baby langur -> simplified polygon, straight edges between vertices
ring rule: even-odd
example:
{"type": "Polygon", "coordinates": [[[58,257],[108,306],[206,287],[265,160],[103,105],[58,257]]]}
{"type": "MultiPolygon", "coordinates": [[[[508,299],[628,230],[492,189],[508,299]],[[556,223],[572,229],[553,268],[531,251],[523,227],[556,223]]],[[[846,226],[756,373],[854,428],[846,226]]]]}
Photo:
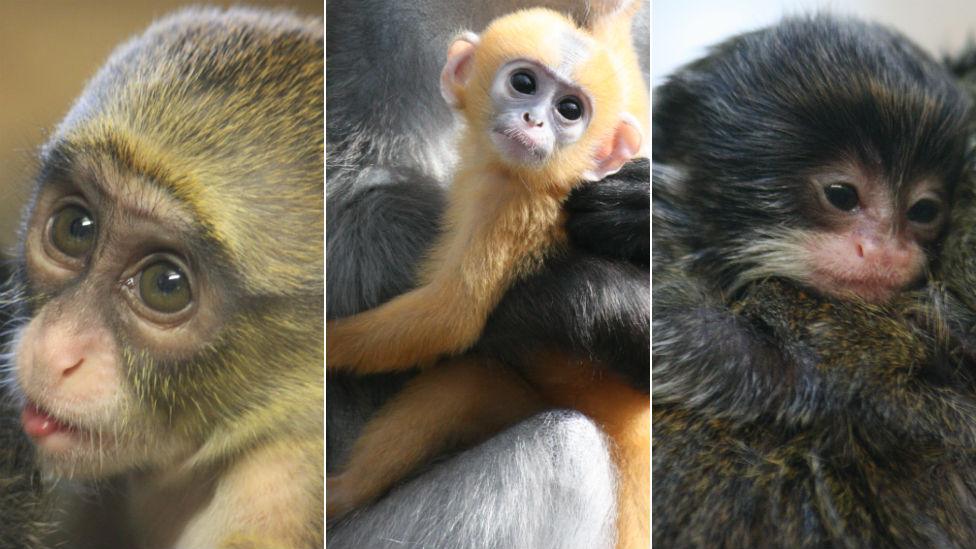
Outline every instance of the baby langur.
{"type": "MultiPolygon", "coordinates": [[[[642,138],[641,124],[626,110],[634,90],[614,49],[556,12],[537,8],[496,19],[480,36],[466,34],[451,45],[440,85],[445,99],[463,114],[468,126],[461,142],[461,163],[451,189],[447,228],[426,263],[420,287],[370,311],[327,325],[327,366],[366,373],[405,368],[468,349],[478,338],[491,311],[514,280],[532,271],[546,255],[564,244],[561,203],[583,179],[598,180],[616,171],[639,151],[642,138]]],[[[453,444],[472,442],[541,408],[538,389],[548,403],[576,407],[593,417],[610,434],[620,475],[618,541],[621,547],[646,546],[649,410],[647,396],[587,362],[541,351],[522,362],[525,379],[474,354],[448,361],[421,373],[367,425],[352,451],[344,472],[327,483],[328,514],[332,517],[376,497],[413,468],[453,444]]]]}
{"type": "Polygon", "coordinates": [[[34,443],[42,472],[86,493],[76,507],[64,510],[62,530],[71,547],[213,548],[291,548],[322,547],[323,280],[323,35],[321,19],[243,9],[187,10],[162,20],[117,50],[91,82],[41,152],[41,168],[23,228],[15,288],[19,315],[13,358],[14,386],[22,403],[21,426],[34,443]]]}
{"type": "Polygon", "coordinates": [[[469,348],[478,338],[488,316],[512,281],[535,268],[544,256],[564,242],[562,202],[576,185],[585,180],[595,181],[616,171],[638,152],[642,139],[641,124],[625,110],[631,94],[641,94],[642,86],[628,86],[624,68],[615,53],[566,18],[548,10],[531,10],[496,20],[481,38],[469,33],[451,44],[440,87],[446,100],[463,114],[467,127],[460,143],[461,161],[450,192],[446,229],[423,267],[420,287],[370,311],[327,324],[327,366],[365,373],[403,369],[469,348]]]}

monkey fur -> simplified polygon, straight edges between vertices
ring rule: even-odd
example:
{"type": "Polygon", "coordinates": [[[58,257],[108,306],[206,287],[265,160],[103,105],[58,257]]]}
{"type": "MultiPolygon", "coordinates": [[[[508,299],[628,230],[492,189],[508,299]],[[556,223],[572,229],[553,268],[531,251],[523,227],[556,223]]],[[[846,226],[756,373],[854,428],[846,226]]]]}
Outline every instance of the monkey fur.
{"type": "Polygon", "coordinates": [[[20,399],[29,403],[23,421],[34,426],[39,462],[47,475],[64,477],[63,488],[77,488],[81,497],[65,504],[63,525],[53,542],[78,547],[125,547],[308,548],[323,544],[323,277],[323,31],[321,19],[247,9],[188,9],[161,20],[117,50],[95,76],[41,151],[41,168],[23,231],[15,287],[21,294],[13,380],[20,399]],[[178,260],[187,281],[192,304],[162,332],[148,321],[161,316],[146,300],[146,269],[119,283],[105,277],[105,269],[122,269],[115,262],[148,253],[178,260]],[[71,257],[51,251],[45,221],[53,200],[65,200],[95,221],[94,252],[71,257]],[[71,370],[71,383],[49,384],[47,347],[87,352],[71,370]],[[105,393],[114,397],[91,415],[72,408],[105,393]],[[86,395],[66,401],[66,390],[91,383],[86,395]],[[54,441],[73,441],[75,454],[61,455],[54,441]],[[113,434],[114,446],[101,447],[103,433],[113,434]],[[59,330],[79,336],[51,340],[59,330]]]}
{"type": "Polygon", "coordinates": [[[4,517],[0,525],[0,547],[31,549],[42,549],[41,538],[47,533],[51,526],[48,514],[48,502],[35,466],[29,440],[22,432],[17,412],[5,405],[0,420],[0,516],[4,517]]]}
{"type": "MultiPolygon", "coordinates": [[[[478,335],[483,327],[478,317],[497,304],[496,292],[504,291],[512,279],[533,268],[538,256],[559,245],[559,200],[587,172],[615,171],[640,148],[641,133],[620,110],[628,107],[632,91],[600,37],[592,41],[567,19],[549,10],[528,10],[503,17],[490,24],[481,37],[461,38],[452,46],[442,79],[445,97],[464,112],[470,125],[462,143],[464,160],[452,186],[451,227],[432,255],[423,286],[373,311],[327,327],[327,367],[351,365],[358,371],[377,371],[375,366],[407,365],[470,345],[466,330],[478,335]],[[557,84],[533,58],[558,71],[566,70],[562,47],[544,41],[551,35],[587,52],[572,68],[572,91],[555,90],[560,107],[582,88],[583,108],[573,119],[558,122],[547,92],[534,93],[536,80],[541,91],[557,84]],[[488,129],[506,125],[532,128],[513,153],[506,153],[507,140],[490,146],[488,129]],[[538,152],[540,144],[524,150],[524,140],[551,137],[557,142],[539,166],[523,160],[523,151],[538,152]],[[531,80],[529,92],[512,99],[498,85],[509,86],[510,73],[531,80]],[[575,140],[563,145],[563,133],[579,127],[575,140]],[[370,342],[361,343],[360,326],[367,326],[370,342]],[[531,112],[540,122],[527,125],[531,112]],[[486,146],[497,152],[484,156],[486,146]],[[470,210],[475,203],[484,213],[470,210]]],[[[471,356],[454,359],[425,371],[372,420],[355,446],[342,473],[328,481],[328,514],[339,513],[376,497],[398,479],[442,449],[448,441],[465,443],[539,410],[538,396],[514,373],[486,366],[485,359],[471,356]]],[[[619,471],[618,547],[647,545],[649,409],[646,397],[610,377],[588,373],[592,366],[550,353],[533,353],[523,361],[530,366],[529,380],[554,404],[579,408],[598,421],[611,437],[619,471]]]]}
{"type": "MultiPolygon", "coordinates": [[[[794,20],[726,42],[688,70],[707,68],[714,60],[791,57],[790,63],[842,90],[843,78],[877,78],[880,62],[893,78],[882,80],[893,93],[930,94],[945,107],[944,126],[891,110],[890,125],[867,123],[865,131],[892,132],[886,140],[894,150],[919,144],[914,162],[959,166],[960,174],[948,173],[953,211],[944,247],[935,249],[929,286],[907,291],[882,305],[819,295],[785,273],[751,281],[731,296],[721,292],[737,274],[718,258],[732,251],[727,239],[709,250],[681,231],[704,209],[731,218],[739,197],[731,196],[724,211],[706,197],[695,207],[676,194],[688,166],[729,164],[730,182],[748,182],[755,171],[792,167],[784,160],[818,152],[794,143],[773,144],[758,156],[723,155],[722,147],[683,149],[682,138],[696,131],[693,110],[682,111],[682,100],[655,109],[655,117],[688,127],[655,134],[655,144],[672,163],[654,163],[654,207],[653,538],[665,547],[969,547],[976,534],[976,479],[972,451],[976,436],[975,355],[967,342],[976,326],[972,298],[976,256],[971,241],[976,231],[976,213],[971,198],[976,181],[957,143],[968,119],[966,104],[939,67],[904,38],[878,26],[821,18],[794,20]],[[818,74],[803,56],[830,56],[832,69],[818,74]],[[696,272],[687,266],[697,262],[706,266],[696,272]],[[810,48],[812,37],[825,49],[810,48]],[[898,87],[917,78],[918,86],[898,87]]],[[[783,120],[753,115],[751,146],[775,134],[762,131],[783,120]]],[[[818,106],[816,98],[801,95],[809,86],[790,98],[806,108],[818,106]]],[[[843,118],[842,104],[818,104],[843,118]]],[[[782,69],[770,64],[770,78],[782,69]]],[[[724,221],[745,223],[745,216],[724,221]]]]}
{"type": "MultiPolygon", "coordinates": [[[[606,181],[617,181],[613,195],[604,200],[599,197],[600,185],[591,186],[597,192],[579,193],[584,197],[577,200],[571,199],[570,204],[577,204],[569,224],[571,241],[575,242],[579,232],[572,229],[572,220],[585,220],[592,235],[605,234],[604,238],[594,236],[592,242],[599,243],[595,251],[606,258],[595,257],[591,258],[573,248],[565,255],[547,262],[542,272],[517,285],[513,292],[518,294],[518,300],[507,295],[489,321],[483,341],[478,344],[487,353],[502,354],[518,345],[530,346],[527,342],[554,338],[560,344],[570,344],[582,349],[585,355],[595,351],[601,357],[612,356],[615,366],[626,366],[637,380],[643,377],[646,388],[647,380],[646,360],[627,360],[635,355],[627,352],[631,349],[638,356],[647,356],[647,323],[649,318],[646,299],[647,289],[646,270],[643,275],[640,268],[629,268],[616,258],[625,255],[624,259],[635,258],[640,261],[640,235],[647,233],[647,163],[642,168],[629,169],[627,178],[623,172],[617,178],[611,177],[606,181]],[[621,254],[610,245],[621,242],[619,230],[628,222],[636,223],[630,234],[637,236],[629,241],[631,251],[621,254]],[[529,284],[536,284],[535,288],[546,288],[543,295],[528,291],[517,293],[518,289],[529,284]],[[585,288],[592,288],[592,280],[600,280],[600,284],[610,284],[607,291],[593,292],[585,288]],[[616,322],[622,320],[626,329],[616,331],[602,322],[616,322]],[[619,208],[625,204],[631,218],[620,221],[619,208]],[[573,299],[552,299],[547,296],[559,296],[559,292],[578,297],[573,299]],[[609,316],[591,316],[591,311],[606,310],[609,316]],[[619,312],[613,308],[624,302],[629,308],[619,312]],[[606,231],[598,232],[601,223],[609,224],[606,231]],[[544,312],[554,306],[560,307],[553,314],[544,312]],[[590,336],[594,328],[602,335],[590,336]],[[558,330],[559,321],[568,331],[558,330]],[[531,329],[540,334],[534,338],[531,329]],[[603,271],[613,275],[603,277],[603,271]],[[630,280],[620,279],[628,275],[630,280]],[[632,300],[627,296],[636,296],[632,300]]],[[[415,208],[421,206],[429,211],[433,203],[436,212],[438,191],[436,180],[426,185],[418,185],[424,177],[411,173],[401,181],[405,183],[414,183],[413,187],[399,190],[395,186],[382,184],[397,170],[369,167],[361,181],[369,181],[370,194],[355,195],[343,192],[351,178],[344,174],[342,165],[333,165],[332,154],[342,147],[339,141],[339,147],[330,149],[329,206],[340,203],[355,204],[349,200],[360,200],[368,198],[375,209],[373,214],[359,216],[355,221],[340,209],[330,210],[330,250],[329,289],[330,317],[335,315],[333,304],[346,309],[339,300],[355,300],[355,295],[382,301],[354,288],[366,289],[370,278],[380,274],[389,278],[390,268],[362,270],[360,276],[348,277],[343,274],[363,267],[363,256],[376,256],[369,248],[360,248],[357,254],[332,253],[356,234],[364,234],[362,227],[353,232],[350,223],[361,223],[371,218],[380,219],[382,223],[407,222],[407,214],[416,217],[418,223],[425,223],[428,231],[437,215],[424,214],[415,208]],[[422,197],[421,191],[428,193],[422,201],[416,201],[400,211],[385,206],[400,204],[414,196],[422,197]],[[349,262],[335,260],[343,257],[359,260],[359,265],[345,269],[349,262]],[[338,284],[331,282],[335,273],[344,277],[345,282],[338,284]],[[339,230],[332,230],[333,224],[338,226],[339,230]]],[[[374,508],[359,512],[330,528],[330,544],[341,546],[356,546],[352,539],[359,539],[358,544],[383,544],[383,537],[375,532],[382,528],[397,534],[408,530],[410,539],[424,539],[433,544],[450,544],[452,539],[460,539],[451,534],[445,537],[425,524],[411,525],[411,517],[394,518],[392,523],[381,521],[379,517],[397,512],[397,505],[386,500],[407,497],[412,493],[421,493],[417,485],[423,478],[397,491],[374,508]]],[[[525,521],[513,543],[522,543],[524,539],[534,539],[537,534],[541,543],[555,543],[561,546],[591,547],[601,545],[592,541],[592,537],[582,536],[579,528],[600,524],[592,518],[603,513],[590,514],[584,521],[572,521],[565,526],[575,532],[572,536],[565,535],[569,530],[555,530],[545,534],[549,526],[536,521],[538,511],[532,510],[531,499],[527,499],[522,511],[516,513],[525,521]],[[556,539],[567,540],[561,544],[556,539]]],[[[365,402],[371,401],[373,406],[382,401],[382,394],[371,396],[355,386],[354,380],[340,374],[331,377],[328,388],[330,407],[329,422],[330,428],[329,463],[338,462],[336,450],[341,451],[332,435],[349,431],[349,427],[332,421],[337,419],[355,425],[348,412],[340,416],[333,406],[343,401],[332,397],[337,391],[339,395],[359,394],[356,398],[365,402]]],[[[551,450],[542,450],[540,454],[520,450],[512,455],[523,456],[518,476],[525,489],[517,493],[531,492],[533,483],[544,483],[555,471],[547,466],[540,469],[535,464],[543,465],[543,461],[530,457],[551,454],[551,450]]],[[[461,512],[487,506],[497,499],[482,499],[477,504],[475,499],[436,498],[445,502],[445,508],[428,505],[426,501],[419,501],[415,504],[402,504],[406,508],[419,505],[426,509],[423,515],[428,516],[433,512],[446,513],[452,507],[461,512]]],[[[478,528],[478,536],[466,538],[483,540],[485,546],[506,545],[497,538],[514,529],[500,528],[488,532],[478,528]]],[[[403,243],[408,246],[417,246],[418,239],[411,237],[417,233],[416,229],[404,231],[390,231],[386,234],[378,234],[373,238],[382,244],[389,238],[412,238],[403,243]]],[[[462,477],[470,477],[474,482],[480,473],[458,471],[455,475],[463,476],[433,493],[440,493],[446,490],[454,491],[454,485],[462,482],[470,488],[471,484],[462,477]]],[[[490,450],[497,441],[490,441],[479,447],[465,452],[462,459],[472,464],[470,457],[490,450]]],[[[575,504],[568,500],[562,506],[568,513],[558,513],[551,519],[560,524],[572,514],[575,504]]],[[[370,162],[391,163],[409,159],[408,155],[399,156],[387,154],[380,160],[375,158],[370,162]]],[[[443,474],[455,464],[449,462],[438,467],[436,478],[452,478],[443,474]]],[[[390,266],[407,266],[395,272],[412,273],[411,262],[394,263],[390,266]]],[[[336,17],[329,16],[329,25],[353,15],[336,12],[336,17]]],[[[429,93],[417,95],[416,101],[429,103],[431,97],[437,98],[436,91],[432,97],[429,93]]],[[[560,447],[576,451],[586,451],[587,445],[575,444],[560,447]]],[[[456,26],[445,25],[442,33],[446,39],[456,26]]],[[[561,433],[578,433],[578,426],[584,423],[574,420],[577,425],[570,431],[559,429],[561,433]]],[[[467,519],[449,519],[452,525],[460,524],[463,529],[467,519]]],[[[434,111],[446,111],[444,105],[435,103],[429,107],[434,111]]],[[[387,134],[377,134],[374,140],[379,143],[389,139],[387,134]]],[[[498,460],[490,460],[480,467],[497,467],[498,460]]],[[[330,111],[343,105],[338,101],[330,101],[330,111]]],[[[390,254],[376,257],[381,262],[390,262],[390,254]]],[[[484,10],[497,9],[496,3],[485,3],[484,10]]],[[[593,498],[586,504],[598,504],[600,500],[591,494],[586,498],[593,498]]],[[[646,265],[647,243],[645,239],[642,264],[646,265]]],[[[330,140],[336,135],[331,126],[334,118],[330,116],[330,140]]],[[[403,146],[412,146],[418,141],[412,137],[403,146]]],[[[338,77],[363,73],[336,72],[338,77]]],[[[330,32],[329,37],[343,36],[341,32],[330,32]]],[[[386,110],[386,114],[399,114],[398,110],[386,110]]],[[[330,56],[330,70],[337,66],[330,56]]],[[[568,418],[567,414],[560,414],[551,418],[568,418]]],[[[596,464],[594,455],[585,458],[596,464]]],[[[330,83],[330,90],[341,89],[341,84],[334,88],[330,83]]],[[[395,383],[385,394],[396,390],[395,383]]],[[[433,77],[419,82],[434,82],[433,77]]],[[[498,440],[508,440],[507,436],[499,436],[498,440]]],[[[500,488],[484,487],[492,492],[500,488]]],[[[467,13],[477,18],[483,14],[467,13]]],[[[437,63],[442,53],[438,52],[437,58],[433,62],[437,63]]],[[[638,17],[637,23],[647,23],[638,17]]],[[[505,473],[500,471],[500,478],[505,478],[505,473]]],[[[516,356],[517,352],[510,352],[509,356],[516,356]]],[[[572,478],[579,474],[570,472],[572,478]]],[[[472,488],[471,493],[476,493],[477,488],[472,488]]],[[[330,82],[336,82],[335,78],[330,77],[330,82]]],[[[581,489],[591,485],[582,484],[581,489]]],[[[372,149],[375,154],[380,149],[372,149]]],[[[338,23],[337,29],[344,26],[338,23]]],[[[573,495],[563,492],[567,497],[573,495]]],[[[419,224],[413,227],[424,227],[419,224]]]]}

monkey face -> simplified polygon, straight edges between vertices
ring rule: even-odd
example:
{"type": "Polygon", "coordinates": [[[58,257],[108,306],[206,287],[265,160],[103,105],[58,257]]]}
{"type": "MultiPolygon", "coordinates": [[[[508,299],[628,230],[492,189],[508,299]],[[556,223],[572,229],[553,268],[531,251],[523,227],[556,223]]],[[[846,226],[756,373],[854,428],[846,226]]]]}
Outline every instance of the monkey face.
{"type": "Polygon", "coordinates": [[[779,276],[807,284],[820,293],[881,302],[923,277],[944,233],[952,194],[963,171],[970,101],[943,68],[904,38],[881,26],[824,18],[800,19],[731,39],[707,57],[684,68],[658,89],[655,108],[655,161],[682,171],[671,190],[698,224],[688,238],[696,267],[714,277],[722,288],[731,292],[753,281],[779,276]]]}
{"type": "Polygon", "coordinates": [[[321,423],[323,332],[323,40],[315,25],[286,25],[270,33],[255,14],[242,14],[241,24],[227,25],[223,13],[187,13],[161,22],[118,50],[91,82],[41,152],[41,170],[23,230],[13,299],[20,308],[11,362],[12,383],[23,405],[22,424],[36,445],[41,464],[48,472],[96,477],[127,471],[210,463],[245,451],[254,441],[294,429],[303,433],[321,423]]]}
{"type": "Polygon", "coordinates": [[[550,10],[540,8],[518,12],[492,21],[481,36],[466,32],[449,47],[447,61],[441,73],[441,94],[450,105],[461,112],[467,121],[470,144],[461,148],[471,150],[470,156],[486,159],[528,186],[554,187],[563,192],[584,180],[598,180],[616,171],[639,151],[643,136],[641,125],[627,110],[627,87],[619,74],[620,62],[617,56],[566,17],[550,10]]]}
{"type": "Polygon", "coordinates": [[[827,294],[844,296],[852,294],[870,301],[884,301],[923,276],[928,262],[926,250],[942,233],[946,223],[948,206],[942,183],[930,177],[905,186],[900,197],[893,192],[894,187],[868,175],[863,170],[847,169],[812,178],[810,193],[816,195],[817,203],[809,207],[821,224],[802,239],[803,258],[811,285],[827,294]]]}
{"type": "MultiPolygon", "coordinates": [[[[34,199],[23,246],[24,291],[30,296],[30,318],[18,331],[14,353],[17,381],[25,400],[21,423],[37,445],[41,458],[56,469],[77,474],[94,473],[96,468],[105,473],[187,449],[188,437],[170,430],[151,409],[146,411],[136,386],[151,381],[144,371],[154,363],[189,361],[218,336],[226,302],[223,282],[229,278],[200,253],[213,247],[200,240],[200,229],[189,209],[162,188],[140,178],[123,174],[106,158],[73,162],[67,170],[48,174],[34,199]]],[[[168,399],[157,396],[153,406],[160,407],[168,399]]]]}
{"type": "Polygon", "coordinates": [[[548,161],[556,148],[562,148],[578,141],[587,128],[592,113],[592,102],[588,94],[579,87],[560,77],[548,67],[537,62],[521,59],[506,64],[497,72],[491,87],[492,121],[490,129],[491,140],[504,160],[518,166],[541,166],[548,161]]]}
{"type": "Polygon", "coordinates": [[[737,284],[764,277],[787,277],[807,284],[823,294],[846,298],[856,297],[871,302],[885,302],[903,289],[921,281],[927,273],[930,255],[945,231],[949,214],[947,186],[938,176],[924,177],[897,186],[885,180],[885,175],[876,175],[855,165],[848,165],[838,168],[824,169],[800,180],[794,190],[798,214],[792,219],[782,221],[778,226],[760,225],[749,231],[747,237],[736,241],[733,262],[748,266],[739,276],[737,284]]]}

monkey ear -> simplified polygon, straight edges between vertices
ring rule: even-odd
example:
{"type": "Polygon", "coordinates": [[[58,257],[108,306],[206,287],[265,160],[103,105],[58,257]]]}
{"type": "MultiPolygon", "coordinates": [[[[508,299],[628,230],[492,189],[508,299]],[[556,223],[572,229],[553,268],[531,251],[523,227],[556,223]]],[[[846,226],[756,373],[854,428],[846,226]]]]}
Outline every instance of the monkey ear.
{"type": "Polygon", "coordinates": [[[595,166],[583,173],[583,178],[588,181],[598,181],[619,171],[623,165],[636,155],[640,148],[643,137],[639,124],[635,118],[628,113],[621,113],[621,117],[612,136],[605,142],[594,156],[595,166]]]}
{"type": "Polygon", "coordinates": [[[479,36],[471,32],[464,32],[451,45],[448,50],[447,61],[442,70],[440,80],[440,90],[442,96],[450,106],[459,109],[463,106],[462,90],[470,75],[471,59],[480,40],[479,36]]]}

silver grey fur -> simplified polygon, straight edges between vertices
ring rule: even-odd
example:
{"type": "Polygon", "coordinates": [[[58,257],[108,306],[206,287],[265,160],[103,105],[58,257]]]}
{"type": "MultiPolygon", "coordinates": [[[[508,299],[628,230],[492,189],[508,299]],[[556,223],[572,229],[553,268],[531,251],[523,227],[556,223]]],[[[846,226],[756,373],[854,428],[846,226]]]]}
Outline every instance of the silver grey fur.
{"type": "MultiPolygon", "coordinates": [[[[523,7],[542,6],[569,11],[581,18],[595,7],[582,0],[459,2],[452,0],[329,0],[326,7],[327,185],[327,317],[337,318],[370,308],[412,287],[415,266],[436,233],[444,199],[442,191],[455,162],[456,121],[439,94],[438,77],[450,39],[461,30],[480,30],[493,18],[523,7]]],[[[400,547],[472,548],[513,547],[595,549],[612,545],[614,503],[613,468],[601,430],[577,412],[546,412],[441,463],[393,491],[385,499],[329,528],[328,543],[330,549],[400,547]]],[[[330,377],[327,386],[327,469],[335,469],[366,419],[406,378],[401,376],[330,377]]],[[[634,28],[646,80],[649,70],[648,48],[649,3],[645,1],[634,28]]]]}
{"type": "Polygon", "coordinates": [[[612,465],[604,458],[593,460],[585,449],[607,451],[605,437],[593,423],[578,414],[564,411],[553,411],[538,415],[499,435],[481,446],[473,448],[435,466],[413,481],[394,490],[387,498],[328,530],[329,547],[384,549],[389,548],[508,548],[558,549],[574,547],[590,549],[612,548],[615,486],[606,480],[613,477],[612,465]],[[459,508],[480,513],[480,520],[455,520],[463,517],[446,511],[459,508]]]}

